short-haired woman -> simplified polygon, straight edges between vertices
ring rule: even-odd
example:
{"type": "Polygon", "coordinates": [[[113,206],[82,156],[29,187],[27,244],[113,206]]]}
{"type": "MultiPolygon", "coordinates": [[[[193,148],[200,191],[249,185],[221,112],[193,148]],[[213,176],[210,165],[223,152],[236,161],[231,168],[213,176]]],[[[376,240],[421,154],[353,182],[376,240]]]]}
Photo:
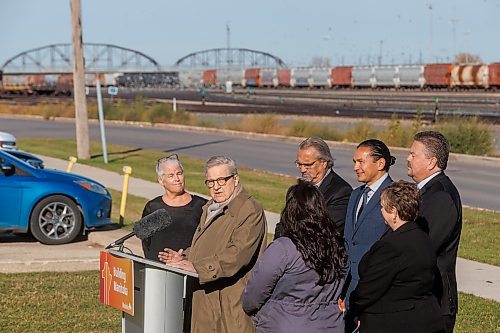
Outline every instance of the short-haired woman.
{"type": "Polygon", "coordinates": [[[287,193],[285,207],[281,215],[282,235],[269,246],[257,263],[243,294],[243,308],[248,315],[252,316],[257,332],[299,332],[303,333],[314,332],[344,332],[344,324],[341,312],[337,304],[344,282],[346,259],[343,240],[327,211],[321,192],[310,183],[299,180],[298,184],[291,186],[287,193]]]}
{"type": "Polygon", "coordinates": [[[392,332],[423,333],[443,332],[443,324],[436,296],[432,294],[434,279],[436,271],[436,258],[429,239],[428,235],[419,228],[415,221],[418,214],[420,202],[420,196],[414,184],[401,180],[388,186],[381,194],[381,211],[386,224],[391,228],[371,248],[362,259],[359,265],[360,280],[350,299],[351,305],[359,320],[359,328],[361,333],[381,332],[388,333],[392,332]]]}

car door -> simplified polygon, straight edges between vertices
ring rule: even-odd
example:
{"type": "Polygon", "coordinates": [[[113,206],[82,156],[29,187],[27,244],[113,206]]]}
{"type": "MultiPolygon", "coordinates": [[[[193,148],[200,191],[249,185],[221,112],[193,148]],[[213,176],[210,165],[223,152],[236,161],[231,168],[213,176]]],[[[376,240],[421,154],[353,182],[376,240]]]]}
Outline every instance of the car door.
{"type": "MultiPolygon", "coordinates": [[[[17,172],[7,177],[1,170],[0,172],[0,228],[6,228],[17,227],[20,222],[20,215],[22,203],[23,191],[22,183],[25,176],[17,172]]],[[[8,161],[0,157],[0,163],[8,162],[8,161]]]]}

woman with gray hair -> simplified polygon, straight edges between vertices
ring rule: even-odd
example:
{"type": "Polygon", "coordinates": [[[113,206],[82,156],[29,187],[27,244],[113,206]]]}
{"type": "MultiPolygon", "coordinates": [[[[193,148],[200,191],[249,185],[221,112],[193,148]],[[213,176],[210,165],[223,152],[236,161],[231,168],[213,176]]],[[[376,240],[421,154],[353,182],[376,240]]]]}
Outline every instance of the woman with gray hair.
{"type": "MultiPolygon", "coordinates": [[[[145,205],[142,215],[143,217],[152,213],[160,209],[165,209],[172,218],[172,224],[165,229],[157,232],[150,237],[142,241],[142,244],[145,257],[151,260],[158,260],[159,253],[166,247],[173,249],[177,251],[190,246],[192,239],[198,225],[202,211],[203,206],[208,201],[200,196],[191,194],[185,191],[185,180],[184,169],[177,155],[176,154],[161,158],[156,162],[156,170],[158,182],[165,190],[164,194],[153,199],[145,205]]],[[[186,283],[186,301],[183,332],[189,332],[191,313],[191,305],[192,293],[195,283],[194,279],[189,278],[186,283]]]]}
{"type": "Polygon", "coordinates": [[[244,313],[241,302],[242,292],[259,255],[264,251],[266,244],[265,238],[267,230],[264,212],[261,206],[241,185],[235,162],[230,157],[214,156],[205,163],[205,183],[209,190],[212,199],[204,206],[201,218],[190,248],[177,251],[167,248],[159,254],[160,260],[172,266],[198,273],[199,285],[193,295],[193,312],[191,324],[192,332],[219,332],[223,333],[244,332],[254,332],[254,327],[250,318],[244,313]]]}

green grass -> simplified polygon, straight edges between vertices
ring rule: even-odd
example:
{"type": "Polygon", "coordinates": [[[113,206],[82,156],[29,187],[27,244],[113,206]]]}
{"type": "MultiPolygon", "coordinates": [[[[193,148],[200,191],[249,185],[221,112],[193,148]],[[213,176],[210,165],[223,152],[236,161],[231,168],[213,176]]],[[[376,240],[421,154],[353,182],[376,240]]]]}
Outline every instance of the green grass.
{"type": "Polygon", "coordinates": [[[87,272],[56,273],[50,272],[22,274],[0,274],[0,326],[0,331],[13,333],[20,332],[121,332],[121,314],[118,310],[99,304],[99,284],[98,271],[85,271],[87,272]]]}
{"type": "MultiPolygon", "coordinates": [[[[133,223],[141,218],[144,207],[148,200],[148,199],[129,194],[128,193],[125,212],[124,229],[128,230],[132,230],[133,223]]],[[[112,213],[111,218],[114,223],[119,223],[120,213],[119,215],[121,200],[122,192],[110,189],[109,188],[112,198],[112,213]]]]}
{"type": "Polygon", "coordinates": [[[457,333],[461,332],[466,333],[484,333],[482,332],[496,333],[500,333],[500,303],[471,295],[463,293],[459,293],[459,311],[454,332],[457,333]]]}
{"type": "MultiPolygon", "coordinates": [[[[117,332],[121,332],[121,313],[117,310],[99,303],[99,276],[97,271],[86,271],[84,272],[54,273],[46,272],[40,273],[0,274],[0,314],[0,331],[13,333],[22,332],[117,332]]],[[[465,294],[459,293],[459,313],[456,326],[455,333],[500,332],[500,303],[465,294]]]]}
{"type": "MultiPolygon", "coordinates": [[[[500,212],[490,212],[464,208],[464,220],[459,252],[460,257],[500,266],[500,242],[495,241],[500,238],[500,212]]],[[[78,162],[121,173],[124,165],[132,166],[133,170],[132,176],[156,182],[154,166],[157,159],[166,155],[166,153],[120,146],[110,145],[108,149],[109,153],[109,164],[104,164],[101,156],[97,154],[89,160],[78,162]]],[[[267,210],[278,213],[283,209],[286,190],[296,180],[292,177],[279,176],[261,171],[239,168],[240,176],[243,184],[267,210]]],[[[75,142],[71,140],[51,139],[18,139],[18,145],[24,149],[34,153],[61,158],[67,160],[68,156],[75,154],[75,142]]],[[[186,180],[188,190],[209,195],[203,182],[204,178],[204,161],[179,155],[186,171],[186,180]]],[[[140,216],[146,200],[129,195],[126,213],[126,222],[136,221],[140,216]]],[[[113,197],[113,219],[117,222],[121,195],[120,192],[112,191],[113,197]]],[[[91,152],[100,152],[100,145],[92,141],[91,152]]]]}
{"type": "Polygon", "coordinates": [[[500,266],[500,243],[498,240],[500,237],[500,212],[485,211],[466,208],[463,211],[463,225],[459,251],[458,255],[463,258],[482,262],[498,266],[500,266]]]}

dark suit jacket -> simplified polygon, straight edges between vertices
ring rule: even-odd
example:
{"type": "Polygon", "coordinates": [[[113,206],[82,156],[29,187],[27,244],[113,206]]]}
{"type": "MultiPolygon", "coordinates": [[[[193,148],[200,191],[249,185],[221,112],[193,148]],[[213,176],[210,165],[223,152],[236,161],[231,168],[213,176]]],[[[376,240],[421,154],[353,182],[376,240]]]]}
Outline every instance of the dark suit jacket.
{"type": "Polygon", "coordinates": [[[427,183],[420,191],[422,200],[419,217],[417,222],[424,230],[428,230],[432,246],[435,251],[437,258],[437,264],[441,278],[441,283],[436,284],[435,289],[436,294],[440,295],[441,310],[443,315],[456,315],[458,308],[458,300],[456,276],[456,261],[462,225],[462,205],[458,191],[450,179],[442,172],[427,183]]]}
{"type": "MultiPolygon", "coordinates": [[[[335,223],[341,235],[343,234],[345,220],[347,207],[352,190],[351,186],[332,169],[331,169],[329,174],[324,179],[319,188],[323,195],[330,216],[335,223]]],[[[275,230],[275,239],[281,236],[281,225],[278,223],[275,230]]]]}
{"type": "Polygon", "coordinates": [[[347,295],[346,293],[347,304],[349,304],[349,295],[355,288],[359,280],[358,265],[363,256],[377,240],[379,240],[384,233],[388,228],[384,221],[380,208],[380,195],[383,190],[393,182],[392,178],[389,176],[384,181],[376,192],[374,193],[361,213],[357,222],[355,222],[357,207],[365,186],[365,184],[355,189],[352,193],[348,204],[344,236],[348,260],[348,270],[350,283],[347,286],[347,295]]]}
{"type": "Polygon", "coordinates": [[[436,266],[436,257],[427,234],[421,230],[416,223],[408,222],[400,227],[395,231],[390,230],[378,241],[371,248],[362,259],[359,265],[360,280],[357,287],[351,296],[351,309],[359,316],[362,332],[412,332],[429,333],[441,331],[443,327],[443,321],[439,311],[438,301],[433,292],[434,275],[436,266]]]}

